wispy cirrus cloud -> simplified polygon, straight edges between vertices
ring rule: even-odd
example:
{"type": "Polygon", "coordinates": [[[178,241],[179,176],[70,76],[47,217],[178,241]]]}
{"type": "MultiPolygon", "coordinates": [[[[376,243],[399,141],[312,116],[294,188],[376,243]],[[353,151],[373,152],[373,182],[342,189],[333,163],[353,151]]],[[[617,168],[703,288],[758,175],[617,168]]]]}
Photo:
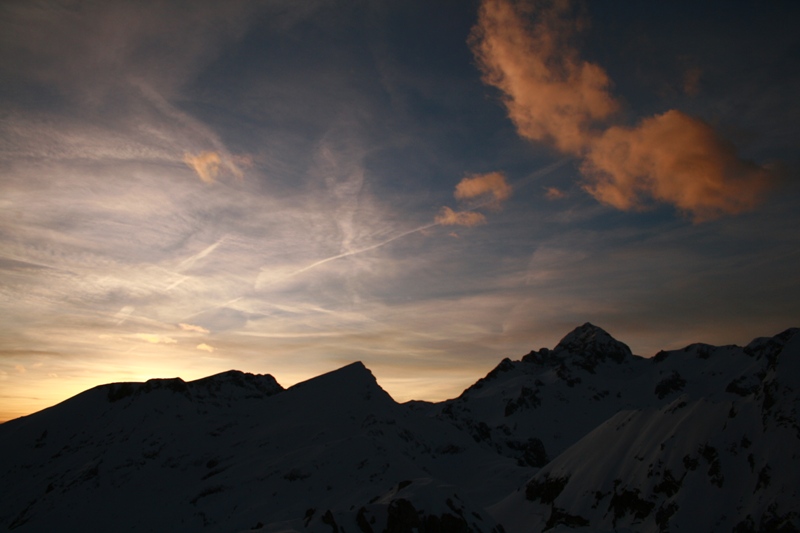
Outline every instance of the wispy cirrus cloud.
{"type": "MultiPolygon", "coordinates": [[[[774,179],[774,172],[769,168],[740,158],[734,146],[703,121],[676,110],[644,119],[634,126],[607,125],[620,105],[610,93],[611,80],[601,66],[582,60],[571,39],[581,26],[569,2],[533,2],[529,4],[516,4],[506,0],[485,0],[481,5],[478,22],[469,40],[486,83],[501,89],[509,116],[521,136],[532,141],[550,144],[563,153],[583,158],[582,170],[586,181],[584,188],[599,201],[622,210],[642,210],[654,202],[671,204],[697,222],[740,213],[756,207],[774,179]]],[[[698,74],[690,79],[689,89],[697,85],[698,74]]]]}
{"type": "Polygon", "coordinates": [[[178,341],[170,337],[158,334],[142,333],[138,333],[133,336],[137,339],[144,341],[151,344],[176,344],[178,341]]]}

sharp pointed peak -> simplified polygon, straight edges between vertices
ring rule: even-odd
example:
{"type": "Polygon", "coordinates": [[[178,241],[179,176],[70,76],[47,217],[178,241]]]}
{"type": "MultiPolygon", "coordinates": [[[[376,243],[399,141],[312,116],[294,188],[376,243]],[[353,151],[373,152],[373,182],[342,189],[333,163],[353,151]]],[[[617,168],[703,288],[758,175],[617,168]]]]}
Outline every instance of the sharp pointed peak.
{"type": "Polygon", "coordinates": [[[382,390],[373,373],[360,361],[355,361],[339,368],[316,376],[293,386],[289,389],[301,388],[312,385],[319,386],[350,387],[357,385],[365,385],[371,387],[376,387],[382,390]]]}
{"type": "Polygon", "coordinates": [[[372,405],[374,409],[376,405],[397,405],[391,397],[380,385],[372,372],[360,360],[298,383],[286,389],[286,400],[293,402],[302,402],[320,405],[325,404],[348,405],[352,407],[358,405],[372,405]]]}
{"type": "Polygon", "coordinates": [[[590,356],[603,359],[607,357],[619,362],[632,355],[630,348],[625,344],[615,339],[605,330],[593,324],[587,322],[574,329],[563,338],[554,349],[554,352],[565,352],[576,355],[590,356]]]}

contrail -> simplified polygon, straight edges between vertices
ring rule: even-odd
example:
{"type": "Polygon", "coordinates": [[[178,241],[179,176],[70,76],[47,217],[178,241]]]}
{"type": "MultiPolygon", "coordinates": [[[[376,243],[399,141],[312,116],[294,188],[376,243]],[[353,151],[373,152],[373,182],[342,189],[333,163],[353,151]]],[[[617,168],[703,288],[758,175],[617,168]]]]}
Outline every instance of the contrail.
{"type": "MultiPolygon", "coordinates": [[[[287,279],[332,261],[373,250],[383,246],[404,237],[442,224],[438,222],[433,222],[407,231],[375,244],[362,248],[346,252],[317,261],[309,265],[284,276],[280,279],[287,279]]],[[[572,158],[567,157],[536,171],[515,183],[513,188],[518,188],[525,185],[534,180],[540,178],[549,174],[562,166],[572,158]]],[[[484,206],[494,201],[492,197],[472,207],[472,209],[484,206]]]]}
{"type": "MultiPolygon", "coordinates": [[[[525,177],[513,183],[512,190],[518,190],[528,185],[532,182],[549,174],[561,167],[574,158],[571,157],[565,157],[547,166],[537,170],[525,177]]],[[[471,206],[472,209],[483,207],[496,201],[490,194],[489,198],[471,206]]]]}
{"type": "Polygon", "coordinates": [[[519,188],[537,179],[548,175],[559,168],[563,166],[568,162],[575,158],[570,157],[565,157],[545,167],[535,171],[526,177],[521,179],[514,184],[515,189],[519,188]]]}
{"type": "Polygon", "coordinates": [[[438,221],[412,229],[383,241],[364,248],[357,249],[320,260],[314,263],[285,276],[288,278],[304,272],[331,261],[350,256],[373,250],[406,236],[439,225],[438,221]]]}
{"type": "Polygon", "coordinates": [[[180,263],[176,269],[179,272],[183,271],[193,266],[195,262],[207,256],[215,250],[219,245],[223,243],[226,237],[224,236],[214,243],[198,253],[186,259],[180,263]]]}
{"type": "Polygon", "coordinates": [[[182,272],[189,269],[199,260],[204,258],[210,254],[225,241],[226,236],[223,236],[222,238],[198,253],[191,256],[181,262],[171,274],[179,275],[179,278],[164,289],[165,292],[168,292],[190,279],[190,276],[183,275],[182,272]]]}

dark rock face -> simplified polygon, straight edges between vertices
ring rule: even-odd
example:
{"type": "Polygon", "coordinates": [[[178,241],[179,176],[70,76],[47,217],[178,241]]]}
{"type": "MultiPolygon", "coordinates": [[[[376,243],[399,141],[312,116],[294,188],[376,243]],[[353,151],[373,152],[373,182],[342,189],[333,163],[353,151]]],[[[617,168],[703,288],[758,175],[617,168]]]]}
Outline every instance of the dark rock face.
{"type": "Polygon", "coordinates": [[[156,391],[168,391],[181,394],[191,400],[233,400],[240,397],[251,398],[265,398],[284,390],[271,375],[258,375],[232,370],[190,382],[186,382],[180,378],[158,379],[151,379],[143,383],[126,382],[109,384],[101,386],[107,389],[107,399],[112,403],[131,397],[136,397],[156,391]],[[236,397],[231,396],[235,392],[236,397]]]}
{"type": "Polygon", "coordinates": [[[666,377],[657,384],[655,388],[654,393],[661,399],[674,392],[677,392],[682,390],[686,384],[686,380],[676,371],[673,371],[670,376],[666,377]]]}
{"type": "Polygon", "coordinates": [[[549,504],[554,502],[564,489],[569,481],[569,477],[553,477],[545,476],[542,480],[534,479],[527,484],[525,494],[526,499],[532,501],[538,501],[542,503],[549,504]]]}
{"type": "Polygon", "coordinates": [[[597,363],[611,360],[617,363],[621,363],[632,356],[630,348],[625,344],[615,339],[604,330],[590,323],[586,323],[571,332],[563,338],[553,350],[557,354],[564,353],[581,356],[582,362],[581,366],[593,374],[597,363]]]}
{"type": "Polygon", "coordinates": [[[464,517],[459,515],[458,509],[455,509],[456,514],[446,512],[439,515],[433,514],[427,514],[422,511],[418,511],[410,501],[400,498],[390,504],[387,511],[387,522],[385,533],[470,533],[471,529],[464,517]]]}

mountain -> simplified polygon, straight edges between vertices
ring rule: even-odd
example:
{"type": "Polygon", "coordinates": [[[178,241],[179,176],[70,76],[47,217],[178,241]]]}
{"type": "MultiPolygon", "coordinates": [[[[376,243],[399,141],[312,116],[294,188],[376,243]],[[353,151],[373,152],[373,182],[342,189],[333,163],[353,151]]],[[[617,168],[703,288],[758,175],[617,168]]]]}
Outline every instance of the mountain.
{"type": "Polygon", "coordinates": [[[393,401],[362,363],[354,363],[284,390],[272,376],[231,371],[188,383],[178,378],[101,385],[38,413],[0,425],[0,527],[17,531],[91,530],[154,531],[521,532],[569,529],[592,531],[796,531],[800,526],[797,503],[800,489],[800,329],[794,328],[770,338],[758,338],[745,347],[696,344],[647,359],[633,355],[627,346],[593,324],[584,324],[564,337],[555,348],[533,351],[516,361],[506,359],[457,398],[439,403],[393,401]]]}

